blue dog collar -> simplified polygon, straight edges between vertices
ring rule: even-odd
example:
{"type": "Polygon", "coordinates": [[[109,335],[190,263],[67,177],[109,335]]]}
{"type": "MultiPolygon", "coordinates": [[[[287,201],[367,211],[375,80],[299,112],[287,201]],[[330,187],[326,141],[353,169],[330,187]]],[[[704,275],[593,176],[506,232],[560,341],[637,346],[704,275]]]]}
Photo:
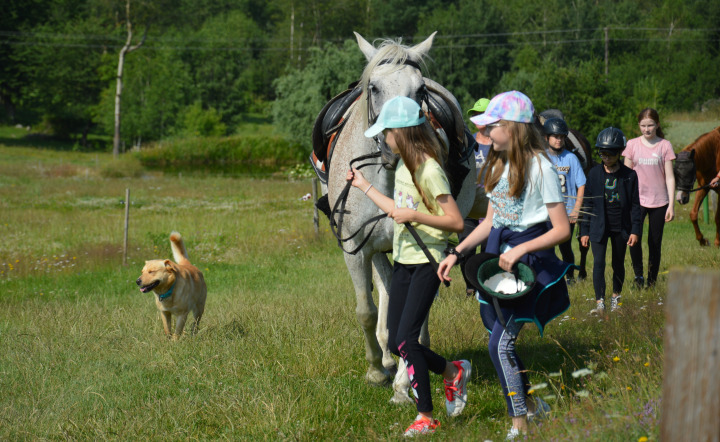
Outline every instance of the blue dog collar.
{"type": "Polygon", "coordinates": [[[175,286],[175,282],[168,291],[163,294],[159,295],[157,295],[159,300],[164,300],[172,295],[175,286]]]}

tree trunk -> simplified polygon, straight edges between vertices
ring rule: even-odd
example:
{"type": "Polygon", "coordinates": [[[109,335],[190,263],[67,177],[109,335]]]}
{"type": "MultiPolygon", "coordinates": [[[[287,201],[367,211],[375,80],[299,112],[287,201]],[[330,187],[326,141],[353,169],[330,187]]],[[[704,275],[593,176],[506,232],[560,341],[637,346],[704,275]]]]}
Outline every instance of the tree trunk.
{"type": "Polygon", "coordinates": [[[130,19],[130,0],[126,0],[126,7],[127,38],[126,43],[120,51],[118,64],[116,88],[114,121],[113,156],[116,159],[120,150],[120,138],[121,116],[121,99],[123,84],[123,72],[125,57],[126,54],[139,48],[144,42],[147,35],[147,26],[144,35],[141,41],[136,46],[131,46],[132,38],[132,25],[130,19]]]}

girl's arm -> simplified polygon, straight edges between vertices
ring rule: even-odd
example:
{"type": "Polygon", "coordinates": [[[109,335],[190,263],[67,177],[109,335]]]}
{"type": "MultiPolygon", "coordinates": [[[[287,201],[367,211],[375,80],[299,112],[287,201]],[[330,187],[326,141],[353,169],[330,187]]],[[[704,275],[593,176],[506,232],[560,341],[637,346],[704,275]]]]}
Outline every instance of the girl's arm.
{"type": "Polygon", "coordinates": [[[673,170],[672,161],[665,161],[664,165],[666,181],[666,186],[668,194],[669,202],[668,208],[666,212],[665,218],[665,222],[671,222],[674,218],[674,207],[675,185],[675,179],[673,170]]]}
{"type": "Polygon", "coordinates": [[[461,233],[464,229],[464,220],[454,199],[451,195],[447,194],[437,195],[436,201],[439,206],[445,215],[435,215],[422,213],[408,208],[394,208],[387,213],[389,217],[395,220],[396,223],[401,224],[408,222],[413,222],[426,225],[440,230],[461,233]]]}
{"type": "MultiPolygon", "coordinates": [[[[486,216],[482,222],[454,249],[462,255],[467,250],[473,249],[488,238],[492,225],[492,221],[494,212],[491,204],[489,203],[486,216]]],[[[451,254],[444,259],[439,265],[437,275],[441,281],[449,281],[453,280],[449,277],[449,273],[453,266],[457,263],[458,257],[451,254]]]]}
{"type": "Polygon", "coordinates": [[[348,181],[352,181],[352,186],[361,190],[383,211],[387,213],[391,212],[394,208],[395,204],[393,199],[383,194],[372,186],[356,168],[354,168],[347,173],[346,180],[348,181]]]}
{"type": "Polygon", "coordinates": [[[575,223],[579,217],[583,202],[584,195],[585,191],[585,185],[584,185],[577,188],[576,202],[573,209],[570,215],[570,222],[575,223]]]}
{"type": "Polygon", "coordinates": [[[514,264],[518,262],[521,257],[528,253],[548,249],[567,240],[570,236],[570,228],[565,206],[563,202],[546,204],[552,226],[550,230],[544,234],[527,242],[517,245],[507,252],[500,255],[499,262],[499,266],[506,271],[511,271],[514,264]]]}
{"type": "Polygon", "coordinates": [[[632,169],[633,169],[634,164],[632,160],[627,157],[625,157],[624,161],[624,165],[629,168],[632,169]]]}

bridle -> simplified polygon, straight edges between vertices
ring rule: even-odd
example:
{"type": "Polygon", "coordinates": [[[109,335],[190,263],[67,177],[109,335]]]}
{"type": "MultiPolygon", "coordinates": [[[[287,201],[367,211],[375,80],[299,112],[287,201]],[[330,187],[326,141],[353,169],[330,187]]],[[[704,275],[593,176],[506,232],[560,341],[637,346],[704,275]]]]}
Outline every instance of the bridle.
{"type": "MultiPolygon", "coordinates": [[[[345,209],[349,192],[352,186],[351,181],[348,181],[336,200],[330,215],[330,226],[332,231],[338,242],[338,246],[346,253],[353,255],[357,254],[365,245],[369,240],[378,223],[383,219],[387,217],[387,213],[377,215],[367,220],[353,233],[347,237],[342,238],[342,232],[344,217],[345,214],[350,214],[351,212],[345,209]],[[372,227],[363,239],[358,246],[351,250],[346,250],[344,243],[356,237],[364,228],[372,223],[372,227]],[[337,222],[335,219],[337,215],[337,222]]],[[[351,160],[349,164],[351,171],[354,163],[375,159],[383,156],[383,151],[387,150],[383,138],[379,136],[373,137],[379,150],[375,152],[357,157],[351,160]]],[[[368,128],[374,124],[378,116],[372,107],[371,94],[366,90],[368,128]]],[[[383,160],[379,162],[368,162],[360,164],[354,168],[358,170],[367,166],[376,165],[380,165],[389,170],[394,169],[395,164],[389,164],[383,160]]],[[[421,70],[420,65],[414,61],[409,59],[405,59],[402,64],[421,70]]],[[[423,87],[419,94],[420,104],[427,100],[427,90],[423,87]]],[[[393,63],[392,59],[386,59],[379,62],[377,66],[393,63]]]]}

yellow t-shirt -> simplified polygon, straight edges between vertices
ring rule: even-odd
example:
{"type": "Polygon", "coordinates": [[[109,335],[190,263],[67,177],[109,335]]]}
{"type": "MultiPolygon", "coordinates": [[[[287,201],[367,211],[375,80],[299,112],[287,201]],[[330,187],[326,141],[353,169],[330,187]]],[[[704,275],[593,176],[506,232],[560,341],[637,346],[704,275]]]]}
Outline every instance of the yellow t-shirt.
{"type": "MultiPolygon", "coordinates": [[[[436,201],[437,196],[445,194],[451,194],[449,182],[441,166],[433,159],[429,159],[418,167],[415,173],[418,184],[424,191],[426,196],[430,202],[435,204],[433,215],[443,215],[444,213],[436,201]]],[[[413,182],[409,171],[401,159],[395,173],[394,198],[396,208],[409,208],[426,214],[430,214],[413,182]]],[[[404,224],[394,224],[393,252],[393,261],[405,264],[416,264],[427,263],[428,259],[404,224]]],[[[443,259],[443,252],[446,247],[449,233],[423,224],[412,223],[421,239],[438,263],[443,259]]]]}

